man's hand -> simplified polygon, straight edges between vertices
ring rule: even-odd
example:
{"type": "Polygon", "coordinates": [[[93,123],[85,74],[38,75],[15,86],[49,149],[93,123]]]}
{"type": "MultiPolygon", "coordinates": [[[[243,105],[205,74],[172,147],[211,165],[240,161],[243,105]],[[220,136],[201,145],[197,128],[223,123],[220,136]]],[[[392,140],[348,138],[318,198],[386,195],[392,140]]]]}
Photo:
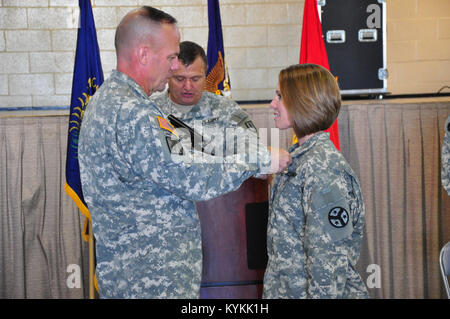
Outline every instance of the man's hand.
{"type": "Polygon", "coordinates": [[[284,171],[292,162],[292,158],[289,153],[285,150],[283,149],[267,147],[270,152],[272,157],[271,165],[271,169],[270,170],[272,174],[275,173],[280,173],[284,171]]]}

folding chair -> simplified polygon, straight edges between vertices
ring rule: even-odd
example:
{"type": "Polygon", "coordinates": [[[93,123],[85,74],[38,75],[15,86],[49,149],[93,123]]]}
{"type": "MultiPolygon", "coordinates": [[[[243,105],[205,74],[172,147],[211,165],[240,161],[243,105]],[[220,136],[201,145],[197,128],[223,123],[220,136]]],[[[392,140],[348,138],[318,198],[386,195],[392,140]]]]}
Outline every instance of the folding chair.
{"type": "Polygon", "coordinates": [[[440,266],[442,277],[448,298],[450,299],[450,288],[449,284],[450,268],[450,242],[449,242],[441,249],[439,259],[440,266]]]}

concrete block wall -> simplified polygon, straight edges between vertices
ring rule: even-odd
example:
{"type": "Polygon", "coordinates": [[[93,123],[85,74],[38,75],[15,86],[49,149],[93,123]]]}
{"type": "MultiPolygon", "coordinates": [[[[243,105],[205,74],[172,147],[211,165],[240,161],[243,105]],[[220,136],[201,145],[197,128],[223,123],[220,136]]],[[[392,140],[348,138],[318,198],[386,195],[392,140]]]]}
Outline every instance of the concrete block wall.
{"type": "MultiPolygon", "coordinates": [[[[388,91],[397,94],[422,92],[434,93],[444,86],[450,86],[450,0],[387,0],[387,57],[389,73],[388,91]]],[[[449,93],[450,89],[448,88],[441,91],[449,93]]]]}
{"type": "MultiPolygon", "coordinates": [[[[0,107],[59,106],[69,106],[76,42],[78,18],[78,0],[0,0],[0,107]]],[[[288,65],[298,62],[304,0],[220,0],[226,59],[231,79],[233,99],[238,100],[267,100],[273,97],[279,70],[288,65]]],[[[387,0],[387,53],[389,73],[388,90],[394,94],[434,92],[450,82],[450,0],[387,0]]],[[[196,41],[206,49],[208,33],[207,0],[91,0],[101,54],[103,69],[106,77],[115,67],[114,35],[117,24],[128,11],[143,5],[151,5],[170,13],[178,19],[182,40],[196,41]]]]}

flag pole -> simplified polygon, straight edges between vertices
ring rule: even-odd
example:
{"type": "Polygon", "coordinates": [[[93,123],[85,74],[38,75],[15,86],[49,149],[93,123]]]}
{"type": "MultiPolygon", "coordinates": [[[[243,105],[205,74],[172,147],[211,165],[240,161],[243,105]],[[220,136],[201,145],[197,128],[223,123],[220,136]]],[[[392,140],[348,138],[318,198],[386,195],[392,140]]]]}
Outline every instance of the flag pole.
{"type": "Polygon", "coordinates": [[[90,219],[89,222],[89,298],[91,299],[95,299],[94,284],[95,265],[94,261],[95,257],[94,256],[94,237],[92,229],[92,223],[90,219]]]}
{"type": "MultiPolygon", "coordinates": [[[[91,299],[95,299],[94,277],[95,275],[95,261],[94,263],[95,258],[94,253],[95,255],[94,248],[94,236],[92,226],[92,222],[90,218],[89,220],[89,298],[91,299]]],[[[91,9],[92,7],[92,0],[91,1],[91,9]]]]}
{"type": "Polygon", "coordinates": [[[89,298],[94,300],[97,287],[97,279],[95,273],[96,262],[95,253],[95,242],[89,210],[83,196],[78,156],[79,136],[83,115],[90,98],[103,83],[103,73],[100,58],[100,54],[92,9],[92,4],[90,0],[78,0],[80,12],[76,46],[71,98],[66,163],[66,182],[64,186],[66,193],[70,196],[85,218],[83,233],[83,240],[89,244],[89,298]]]}

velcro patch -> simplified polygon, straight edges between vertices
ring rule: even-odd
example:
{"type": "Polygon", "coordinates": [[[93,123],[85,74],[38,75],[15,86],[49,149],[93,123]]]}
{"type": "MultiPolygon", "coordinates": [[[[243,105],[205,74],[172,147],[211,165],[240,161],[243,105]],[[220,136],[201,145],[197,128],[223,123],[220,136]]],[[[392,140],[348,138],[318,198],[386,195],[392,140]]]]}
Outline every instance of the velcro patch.
{"type": "Polygon", "coordinates": [[[324,232],[329,234],[331,240],[335,242],[349,237],[353,231],[353,225],[351,221],[351,213],[349,209],[349,206],[341,189],[334,186],[328,188],[314,191],[312,197],[312,208],[319,224],[322,225],[324,232]]]}

